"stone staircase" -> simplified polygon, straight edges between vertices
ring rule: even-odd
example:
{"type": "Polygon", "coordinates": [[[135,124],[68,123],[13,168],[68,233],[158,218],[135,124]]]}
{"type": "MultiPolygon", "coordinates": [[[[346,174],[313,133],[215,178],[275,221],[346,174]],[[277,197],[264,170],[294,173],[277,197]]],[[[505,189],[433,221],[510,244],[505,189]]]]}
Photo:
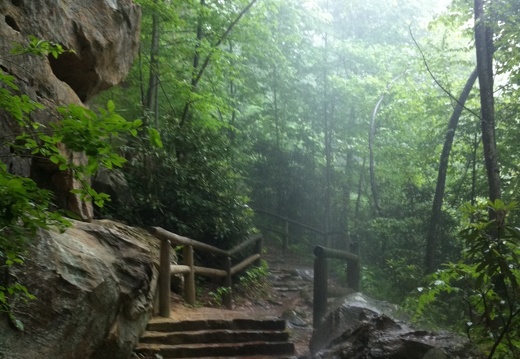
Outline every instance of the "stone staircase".
{"type": "Polygon", "coordinates": [[[134,353],[140,358],[161,358],[165,359],[190,358],[289,358],[293,357],[295,350],[294,344],[289,341],[289,335],[285,327],[285,321],[278,319],[250,319],[242,318],[187,320],[175,321],[162,318],[152,318],[134,353]]]}

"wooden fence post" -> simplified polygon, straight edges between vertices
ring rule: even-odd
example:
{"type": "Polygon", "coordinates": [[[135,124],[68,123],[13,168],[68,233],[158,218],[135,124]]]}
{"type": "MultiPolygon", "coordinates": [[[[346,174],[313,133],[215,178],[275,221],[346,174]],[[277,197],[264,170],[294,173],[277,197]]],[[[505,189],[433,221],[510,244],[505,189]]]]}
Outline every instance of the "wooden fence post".
{"type": "MultiPolygon", "coordinates": [[[[258,254],[262,255],[263,245],[263,237],[261,237],[256,241],[255,246],[254,253],[258,253],[258,254]]],[[[260,258],[254,262],[254,265],[257,267],[261,267],[261,258],[260,258]]]]}
{"type": "Polygon", "coordinates": [[[195,277],[194,258],[194,253],[192,245],[186,245],[183,250],[184,264],[190,267],[190,272],[185,275],[185,299],[188,304],[194,305],[196,301],[195,277]]]}
{"type": "Polygon", "coordinates": [[[286,219],[284,222],[284,229],[283,244],[282,253],[285,255],[287,251],[288,247],[289,239],[289,223],[286,219]]]}
{"type": "Polygon", "coordinates": [[[360,268],[359,251],[359,247],[357,243],[351,243],[351,249],[352,253],[358,256],[358,260],[354,261],[351,260],[347,261],[347,287],[354,289],[357,292],[360,288],[360,268]]]}
{"type": "Polygon", "coordinates": [[[167,239],[162,239],[160,249],[160,257],[159,280],[159,316],[170,318],[170,297],[171,285],[170,262],[170,241],[167,239]]]}
{"type": "Polygon", "coordinates": [[[327,305],[327,283],[328,279],[327,266],[327,260],[326,256],[320,256],[316,255],[314,263],[314,299],[313,312],[313,327],[316,328],[322,319],[325,314],[327,305]]]}
{"type": "Polygon", "coordinates": [[[232,266],[231,257],[227,256],[225,260],[225,266],[226,276],[224,285],[226,289],[225,293],[224,291],[223,303],[227,309],[231,310],[232,308],[232,276],[231,272],[232,266]]]}

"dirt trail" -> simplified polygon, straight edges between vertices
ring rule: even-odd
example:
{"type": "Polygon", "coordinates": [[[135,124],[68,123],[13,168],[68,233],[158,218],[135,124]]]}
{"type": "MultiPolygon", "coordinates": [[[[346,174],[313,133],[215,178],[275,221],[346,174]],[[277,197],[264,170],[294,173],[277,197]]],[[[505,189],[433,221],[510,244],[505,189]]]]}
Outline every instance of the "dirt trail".
{"type": "Polygon", "coordinates": [[[295,344],[297,357],[306,355],[309,351],[308,347],[310,338],[312,334],[312,310],[313,288],[313,271],[310,265],[306,263],[296,256],[287,256],[271,248],[264,257],[268,264],[269,268],[269,272],[268,281],[270,285],[269,296],[264,299],[260,299],[250,303],[246,306],[238,304],[236,308],[251,313],[260,314],[264,312],[272,316],[278,317],[286,320],[288,329],[291,337],[291,341],[295,344]]]}

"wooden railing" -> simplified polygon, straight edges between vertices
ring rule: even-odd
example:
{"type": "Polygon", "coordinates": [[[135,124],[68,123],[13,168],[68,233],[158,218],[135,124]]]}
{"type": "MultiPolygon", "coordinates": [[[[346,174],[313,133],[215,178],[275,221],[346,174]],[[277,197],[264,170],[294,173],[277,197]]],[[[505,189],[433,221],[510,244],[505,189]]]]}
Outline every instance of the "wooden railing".
{"type": "MultiPolygon", "coordinates": [[[[331,258],[343,260],[347,261],[346,274],[346,281],[347,287],[359,292],[360,278],[360,263],[358,255],[350,252],[337,250],[320,246],[316,246],[314,250],[315,259],[314,264],[314,287],[313,314],[313,327],[316,328],[326,312],[327,308],[328,274],[328,266],[327,259],[331,258]]],[[[357,253],[357,246],[352,245],[352,250],[357,253]]]]}
{"type": "Polygon", "coordinates": [[[232,309],[232,276],[242,271],[253,264],[260,266],[263,239],[262,235],[256,235],[231,249],[226,251],[210,245],[185,237],[170,232],[158,227],[153,227],[151,233],[156,237],[161,240],[159,276],[159,315],[165,317],[170,317],[170,285],[171,275],[178,274],[184,274],[184,292],[186,302],[191,305],[195,304],[196,299],[195,274],[210,277],[225,278],[224,285],[228,290],[224,293],[223,303],[228,309],[232,309]],[[194,266],[194,250],[198,250],[210,253],[224,258],[223,269],[194,266]],[[170,265],[170,248],[172,244],[183,246],[183,265],[170,265]],[[254,244],[254,254],[250,256],[233,266],[232,259],[235,255],[254,244]]]}
{"type": "MultiPolygon", "coordinates": [[[[312,237],[313,236],[318,239],[318,243],[321,243],[329,247],[332,246],[333,238],[344,247],[348,247],[348,236],[346,232],[339,230],[325,231],[308,225],[288,218],[266,210],[255,208],[255,213],[262,214],[276,220],[281,225],[277,226],[271,226],[267,227],[257,224],[263,231],[265,230],[280,235],[282,239],[282,250],[285,255],[290,243],[290,238],[301,239],[290,235],[290,227],[297,228],[306,232],[310,232],[312,237]]],[[[312,245],[309,249],[313,247],[312,245]]]]}

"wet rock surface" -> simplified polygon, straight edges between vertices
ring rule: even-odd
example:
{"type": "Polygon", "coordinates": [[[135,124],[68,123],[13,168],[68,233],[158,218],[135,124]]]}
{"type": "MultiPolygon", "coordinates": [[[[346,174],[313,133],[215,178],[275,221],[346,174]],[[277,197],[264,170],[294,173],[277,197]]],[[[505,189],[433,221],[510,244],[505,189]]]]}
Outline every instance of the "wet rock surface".
{"type": "Polygon", "coordinates": [[[27,287],[37,298],[25,304],[17,302],[13,306],[13,313],[25,326],[23,333],[14,329],[6,315],[0,318],[0,359],[33,359],[37,358],[70,359],[127,359],[145,328],[152,313],[153,297],[156,287],[158,273],[155,267],[158,260],[158,242],[145,231],[109,221],[97,221],[93,223],[77,222],[64,233],[42,231],[28,253],[26,265],[13,271],[12,275],[27,287]]]}
{"type": "Polygon", "coordinates": [[[466,338],[460,337],[450,333],[439,333],[416,329],[407,324],[400,315],[398,307],[385,302],[376,301],[359,293],[354,293],[344,298],[343,302],[328,313],[313,334],[310,344],[312,358],[319,359],[331,358],[366,359],[439,359],[449,358],[470,359],[484,358],[481,353],[475,350],[466,338]]]}

